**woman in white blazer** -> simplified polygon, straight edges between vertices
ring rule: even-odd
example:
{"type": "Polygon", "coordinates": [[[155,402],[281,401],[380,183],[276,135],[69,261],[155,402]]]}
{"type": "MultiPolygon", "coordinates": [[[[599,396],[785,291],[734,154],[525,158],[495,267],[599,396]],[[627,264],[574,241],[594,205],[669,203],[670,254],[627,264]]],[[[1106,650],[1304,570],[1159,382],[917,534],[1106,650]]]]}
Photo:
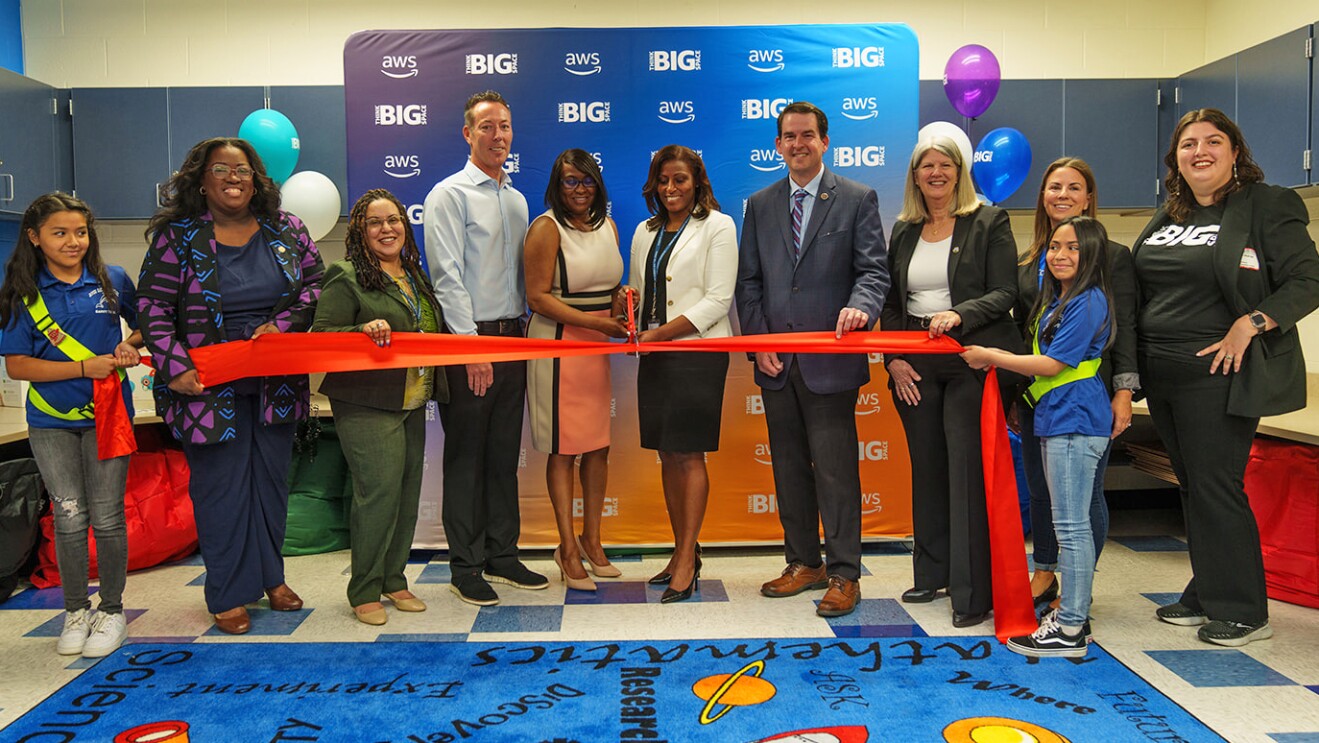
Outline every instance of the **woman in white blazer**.
{"type": "MultiPolygon", "coordinates": [[[[642,193],[653,216],[637,226],[632,240],[629,284],[639,296],[637,325],[642,342],[732,335],[729,313],[737,272],[738,250],[733,219],[719,211],[701,156],[685,146],[669,145],[656,152],[642,193]]],[[[638,404],[642,447],[658,450],[666,505],[675,540],[675,550],[665,570],[650,579],[650,584],[667,585],[661,603],[687,600],[697,588],[701,564],[698,538],[710,489],[704,454],[718,449],[723,394],[729,361],[727,353],[652,353],[641,358],[638,373],[638,404]]]]}

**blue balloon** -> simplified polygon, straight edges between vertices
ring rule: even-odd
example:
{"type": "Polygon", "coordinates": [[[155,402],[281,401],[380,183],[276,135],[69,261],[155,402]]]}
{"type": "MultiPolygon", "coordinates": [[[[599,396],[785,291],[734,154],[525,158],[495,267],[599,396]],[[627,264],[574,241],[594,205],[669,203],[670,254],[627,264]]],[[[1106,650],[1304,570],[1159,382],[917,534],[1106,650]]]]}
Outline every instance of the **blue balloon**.
{"type": "Polygon", "coordinates": [[[974,153],[972,175],[981,192],[995,205],[1012,195],[1024,182],[1031,167],[1032,154],[1028,139],[1019,131],[1008,126],[991,131],[982,138],[974,153]]]}
{"type": "Polygon", "coordinates": [[[270,109],[259,109],[248,115],[240,126],[238,136],[252,144],[263,162],[268,176],[277,183],[282,184],[293,173],[299,156],[300,144],[297,131],[290,120],[283,113],[270,109]]]}

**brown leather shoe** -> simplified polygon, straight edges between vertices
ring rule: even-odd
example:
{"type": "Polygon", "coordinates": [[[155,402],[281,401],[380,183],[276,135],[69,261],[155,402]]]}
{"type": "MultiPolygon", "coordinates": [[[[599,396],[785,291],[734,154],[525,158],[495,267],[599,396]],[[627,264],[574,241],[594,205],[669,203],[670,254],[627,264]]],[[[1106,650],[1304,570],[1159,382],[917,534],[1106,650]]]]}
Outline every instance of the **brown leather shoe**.
{"type": "Polygon", "coordinates": [[[303,608],[303,603],[300,597],[285,583],[265,590],[271,609],[277,611],[296,611],[303,608]]]}
{"type": "Polygon", "coordinates": [[[842,616],[852,613],[860,597],[859,582],[843,578],[837,575],[829,575],[828,580],[828,590],[823,599],[819,602],[816,613],[822,617],[835,617],[842,616]]]}
{"type": "Polygon", "coordinates": [[[239,607],[213,615],[215,626],[224,633],[235,635],[246,634],[250,629],[250,619],[245,607],[239,607]]]}
{"type": "Polygon", "coordinates": [[[761,588],[762,595],[773,598],[793,596],[808,590],[822,589],[828,585],[824,565],[810,568],[799,562],[793,562],[786,567],[780,577],[765,583],[761,588]]]}

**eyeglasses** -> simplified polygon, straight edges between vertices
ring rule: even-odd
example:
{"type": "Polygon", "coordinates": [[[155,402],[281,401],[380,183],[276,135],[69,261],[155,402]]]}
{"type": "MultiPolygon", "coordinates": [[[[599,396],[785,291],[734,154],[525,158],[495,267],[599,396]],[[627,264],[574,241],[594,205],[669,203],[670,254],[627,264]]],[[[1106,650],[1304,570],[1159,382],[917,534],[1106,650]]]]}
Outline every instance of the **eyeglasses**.
{"type": "Polygon", "coordinates": [[[240,166],[233,168],[224,164],[216,164],[206,169],[211,173],[217,177],[223,179],[228,178],[231,172],[235,173],[240,180],[248,180],[252,178],[254,171],[250,168],[246,166],[240,166]]]}
{"type": "Polygon", "coordinates": [[[365,220],[365,225],[368,231],[379,231],[386,224],[392,229],[398,229],[404,222],[403,218],[398,215],[393,215],[383,220],[376,218],[369,218],[365,220]]]}
{"type": "Polygon", "coordinates": [[[595,188],[597,184],[593,177],[588,176],[581,179],[570,177],[563,178],[562,183],[565,190],[573,191],[580,185],[588,189],[595,188]]]}

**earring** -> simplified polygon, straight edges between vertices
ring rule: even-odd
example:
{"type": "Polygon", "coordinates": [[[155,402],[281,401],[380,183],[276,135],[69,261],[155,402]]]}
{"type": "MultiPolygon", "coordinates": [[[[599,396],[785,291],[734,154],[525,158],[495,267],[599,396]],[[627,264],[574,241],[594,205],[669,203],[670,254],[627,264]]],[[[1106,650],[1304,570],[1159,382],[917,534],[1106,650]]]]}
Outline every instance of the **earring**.
{"type": "Polygon", "coordinates": [[[200,186],[202,187],[199,187],[199,192],[202,196],[206,195],[206,190],[204,186],[200,186]]]}
{"type": "Polygon", "coordinates": [[[1233,181],[1239,184],[1239,180],[1238,176],[1237,165],[1235,161],[1233,164],[1233,181]]]}

